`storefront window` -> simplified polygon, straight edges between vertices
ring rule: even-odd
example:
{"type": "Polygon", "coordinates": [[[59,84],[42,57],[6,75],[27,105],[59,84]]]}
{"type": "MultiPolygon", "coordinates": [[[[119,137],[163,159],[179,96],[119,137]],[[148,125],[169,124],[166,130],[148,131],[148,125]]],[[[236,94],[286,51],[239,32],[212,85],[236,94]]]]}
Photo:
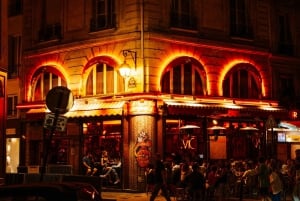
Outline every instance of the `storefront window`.
{"type": "MultiPolygon", "coordinates": [[[[68,160],[70,149],[70,138],[68,137],[66,132],[53,131],[55,132],[53,133],[52,134],[52,130],[46,129],[44,132],[44,139],[43,143],[46,149],[44,152],[48,152],[47,161],[48,164],[69,164],[68,160]]],[[[39,164],[39,162],[40,158],[38,157],[36,152],[40,149],[39,148],[41,141],[31,141],[31,156],[33,164],[39,164]]]]}
{"type": "Polygon", "coordinates": [[[122,150],[121,143],[121,120],[110,120],[112,121],[107,121],[87,122],[83,124],[84,143],[84,147],[83,153],[90,151],[92,152],[94,156],[96,161],[98,160],[99,161],[101,157],[101,152],[104,150],[108,151],[109,156],[110,160],[116,160],[120,159],[121,155],[121,148],[122,150]]]}
{"type": "Polygon", "coordinates": [[[50,152],[49,157],[49,164],[67,164],[68,162],[69,144],[69,140],[67,139],[56,139],[51,141],[49,151],[50,152]]]}
{"type": "Polygon", "coordinates": [[[198,127],[199,122],[195,122],[178,120],[174,120],[168,119],[166,122],[166,150],[168,154],[175,154],[181,157],[182,160],[190,161],[193,160],[203,158],[204,154],[204,143],[203,136],[201,131],[200,126],[198,127]],[[193,128],[183,127],[187,125],[196,126],[193,128]]]}
{"type": "Polygon", "coordinates": [[[20,139],[18,138],[8,138],[6,141],[6,173],[17,173],[17,168],[19,164],[19,159],[20,149],[19,151],[20,143],[20,139]]]}

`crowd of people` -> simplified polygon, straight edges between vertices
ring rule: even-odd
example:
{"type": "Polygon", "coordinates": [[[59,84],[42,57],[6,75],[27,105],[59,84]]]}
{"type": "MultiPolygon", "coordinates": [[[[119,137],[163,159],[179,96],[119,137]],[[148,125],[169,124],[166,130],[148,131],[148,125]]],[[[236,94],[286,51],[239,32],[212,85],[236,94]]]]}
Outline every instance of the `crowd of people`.
{"type": "Polygon", "coordinates": [[[300,180],[300,160],[296,159],[295,160],[289,159],[285,161],[269,158],[259,157],[255,160],[216,160],[208,162],[201,160],[193,160],[189,161],[180,159],[180,157],[173,155],[174,157],[162,161],[158,153],[155,163],[150,165],[146,171],[147,181],[147,185],[153,185],[150,201],[154,201],[160,190],[161,190],[167,201],[169,201],[171,195],[176,196],[176,192],[183,189],[186,195],[186,200],[191,201],[207,201],[211,200],[218,201],[224,200],[229,197],[238,197],[242,198],[247,196],[267,201],[280,201],[288,194],[294,198],[292,200],[299,201],[300,191],[300,183],[298,186],[298,180],[300,180]]]}

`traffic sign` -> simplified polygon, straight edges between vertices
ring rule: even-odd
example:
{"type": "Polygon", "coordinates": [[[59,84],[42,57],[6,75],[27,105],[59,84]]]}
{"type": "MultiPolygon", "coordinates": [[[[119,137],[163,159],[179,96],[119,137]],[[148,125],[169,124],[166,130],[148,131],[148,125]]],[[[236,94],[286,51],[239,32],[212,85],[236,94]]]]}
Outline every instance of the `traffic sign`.
{"type": "Polygon", "coordinates": [[[72,92],[66,87],[62,86],[58,86],[53,88],[47,93],[46,100],[46,104],[49,110],[54,113],[63,114],[69,111],[73,105],[74,100],[73,97],[72,92]]]}
{"type": "Polygon", "coordinates": [[[56,125],[54,125],[55,119],[55,114],[51,113],[47,113],[45,116],[44,123],[44,128],[48,129],[52,129],[53,127],[54,126],[55,126],[55,130],[60,132],[64,132],[66,128],[67,120],[67,118],[63,116],[58,116],[57,119],[56,125]]]}

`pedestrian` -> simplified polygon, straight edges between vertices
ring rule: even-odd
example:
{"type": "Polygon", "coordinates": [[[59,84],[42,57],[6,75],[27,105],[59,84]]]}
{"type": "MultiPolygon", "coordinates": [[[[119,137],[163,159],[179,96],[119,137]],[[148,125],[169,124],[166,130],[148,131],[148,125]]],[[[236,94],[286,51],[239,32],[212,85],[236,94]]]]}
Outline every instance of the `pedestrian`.
{"type": "Polygon", "coordinates": [[[258,176],[258,185],[259,191],[261,198],[262,201],[269,201],[270,199],[269,195],[270,181],[269,182],[270,169],[267,165],[266,163],[266,159],[263,157],[259,157],[258,161],[258,165],[256,168],[256,172],[258,176]]]}
{"type": "Polygon", "coordinates": [[[298,149],[294,152],[296,153],[295,164],[295,179],[293,191],[293,195],[292,193],[293,199],[295,201],[300,201],[300,149],[298,149]]]}
{"type": "Polygon", "coordinates": [[[270,183],[271,197],[272,201],[280,201],[281,199],[281,194],[283,190],[283,186],[280,175],[278,174],[280,174],[277,170],[276,163],[272,163],[271,166],[271,173],[269,177],[270,181],[270,183]]]}
{"type": "Polygon", "coordinates": [[[191,201],[201,201],[204,199],[205,189],[205,179],[204,175],[200,172],[199,168],[199,164],[195,162],[192,166],[192,172],[188,174],[185,178],[185,182],[187,185],[187,190],[190,200],[191,201]]]}
{"type": "Polygon", "coordinates": [[[158,152],[155,156],[154,173],[154,185],[152,193],[150,199],[150,201],[154,201],[158,194],[161,189],[163,194],[163,195],[167,201],[171,201],[167,186],[167,177],[165,168],[161,158],[161,156],[158,152]]]}

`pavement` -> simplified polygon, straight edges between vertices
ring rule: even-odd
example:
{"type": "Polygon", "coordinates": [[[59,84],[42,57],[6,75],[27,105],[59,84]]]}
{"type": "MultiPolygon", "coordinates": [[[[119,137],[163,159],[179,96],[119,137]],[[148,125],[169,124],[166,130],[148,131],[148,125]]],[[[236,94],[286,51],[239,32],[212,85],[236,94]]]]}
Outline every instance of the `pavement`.
{"type": "MultiPolygon", "coordinates": [[[[102,192],[102,197],[104,201],[149,201],[151,193],[146,194],[148,193],[144,192],[145,193],[136,192],[113,192],[106,191],[102,192]]],[[[257,198],[245,198],[231,197],[233,198],[227,198],[223,200],[225,201],[258,201],[261,199],[257,198]]],[[[160,195],[159,194],[155,200],[156,201],[165,201],[165,198],[162,196],[160,195]]],[[[282,201],[289,201],[293,200],[289,197],[285,198],[287,199],[282,199],[282,201]]],[[[171,197],[171,199],[172,201],[176,201],[175,197],[171,197]]]]}

